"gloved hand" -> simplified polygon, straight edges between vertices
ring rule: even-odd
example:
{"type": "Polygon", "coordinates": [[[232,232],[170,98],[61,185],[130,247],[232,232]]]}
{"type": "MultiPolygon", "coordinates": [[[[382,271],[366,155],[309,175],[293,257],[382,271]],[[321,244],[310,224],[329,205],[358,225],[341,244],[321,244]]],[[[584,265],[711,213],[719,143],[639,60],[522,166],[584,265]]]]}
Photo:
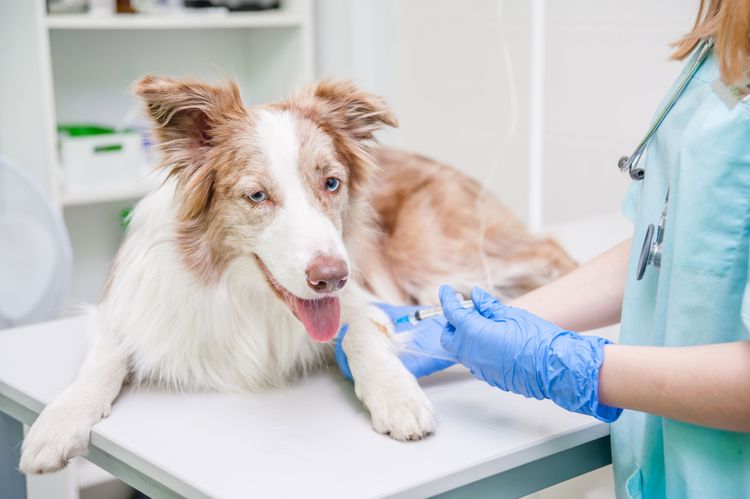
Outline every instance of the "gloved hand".
{"type": "MultiPolygon", "coordinates": [[[[422,321],[415,326],[408,323],[394,325],[396,334],[408,334],[405,344],[408,351],[401,352],[399,356],[402,362],[415,377],[420,378],[449,367],[457,362],[456,356],[444,350],[441,344],[441,334],[446,323],[445,319],[440,316],[422,321]],[[444,358],[433,358],[431,354],[444,358]],[[452,361],[445,360],[449,358],[456,358],[452,361]]],[[[346,356],[342,347],[343,339],[348,329],[348,325],[343,325],[336,339],[335,350],[335,358],[340,369],[346,378],[353,380],[346,356]]],[[[380,308],[394,321],[424,307],[414,306],[396,306],[383,303],[374,303],[380,308]]]]}
{"type": "Polygon", "coordinates": [[[604,345],[612,342],[596,336],[586,336],[562,329],[522,309],[506,306],[480,288],[474,288],[471,298],[476,308],[463,308],[453,289],[445,285],[440,288],[440,298],[448,323],[442,333],[441,342],[445,349],[456,354],[474,376],[498,388],[538,399],[548,398],[560,406],[571,411],[591,415],[605,422],[613,422],[623,410],[600,404],[598,398],[598,376],[604,353],[604,345]]]}

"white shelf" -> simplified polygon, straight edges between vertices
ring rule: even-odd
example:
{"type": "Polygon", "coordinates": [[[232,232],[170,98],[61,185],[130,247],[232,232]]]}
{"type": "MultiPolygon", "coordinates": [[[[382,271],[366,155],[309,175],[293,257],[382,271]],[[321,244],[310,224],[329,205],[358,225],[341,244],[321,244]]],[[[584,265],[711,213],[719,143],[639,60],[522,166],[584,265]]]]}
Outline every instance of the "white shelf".
{"type": "Polygon", "coordinates": [[[62,203],[65,207],[86,205],[100,203],[140,199],[157,187],[155,183],[140,183],[113,187],[93,188],[83,191],[65,191],[62,195],[62,203]]]}
{"type": "Polygon", "coordinates": [[[173,14],[117,14],[109,16],[95,16],[83,14],[77,15],[49,15],[44,19],[49,30],[99,30],[120,29],[127,30],[156,29],[208,29],[297,27],[302,25],[304,21],[302,17],[293,12],[282,10],[274,11],[242,13],[211,13],[207,14],[197,13],[173,14]]]}

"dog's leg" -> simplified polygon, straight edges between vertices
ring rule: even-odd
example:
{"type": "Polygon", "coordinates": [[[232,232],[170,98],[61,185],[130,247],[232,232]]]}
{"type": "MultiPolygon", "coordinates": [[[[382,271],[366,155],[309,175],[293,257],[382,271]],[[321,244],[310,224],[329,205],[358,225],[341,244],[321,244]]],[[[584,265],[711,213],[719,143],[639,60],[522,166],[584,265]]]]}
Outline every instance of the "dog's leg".
{"type": "Polygon", "coordinates": [[[414,377],[402,364],[390,340],[381,329],[389,323],[388,317],[376,306],[365,304],[345,309],[345,320],[349,325],[349,330],[344,338],[343,345],[355,383],[355,392],[358,397],[370,411],[374,429],[397,440],[419,440],[435,430],[435,417],[430,403],[414,377]]]}
{"type": "MultiPolygon", "coordinates": [[[[103,331],[95,330],[93,341],[75,381],[48,406],[43,411],[32,426],[23,443],[20,469],[25,473],[43,473],[56,471],[64,467],[71,458],[85,453],[88,447],[90,430],[94,424],[109,415],[112,403],[118,394],[128,371],[127,357],[121,350],[117,341],[103,331]]],[[[95,315],[91,320],[96,321],[95,315]]]]}

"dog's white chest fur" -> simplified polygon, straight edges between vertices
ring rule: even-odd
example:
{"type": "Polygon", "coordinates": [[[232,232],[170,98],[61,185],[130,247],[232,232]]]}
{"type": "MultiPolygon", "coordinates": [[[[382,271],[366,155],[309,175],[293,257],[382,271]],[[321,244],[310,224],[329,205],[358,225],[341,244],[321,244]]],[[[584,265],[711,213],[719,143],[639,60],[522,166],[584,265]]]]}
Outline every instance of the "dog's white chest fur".
{"type": "Polygon", "coordinates": [[[167,183],[140,203],[132,215],[129,235],[118,258],[116,276],[93,320],[108,321],[97,328],[115,335],[129,357],[134,381],[147,384],[156,383],[179,389],[232,391],[257,389],[267,386],[276,386],[321,363],[326,347],[311,341],[298,321],[271,291],[252,260],[247,258],[234,260],[217,282],[209,285],[200,282],[186,266],[174,242],[173,185],[167,183]]]}

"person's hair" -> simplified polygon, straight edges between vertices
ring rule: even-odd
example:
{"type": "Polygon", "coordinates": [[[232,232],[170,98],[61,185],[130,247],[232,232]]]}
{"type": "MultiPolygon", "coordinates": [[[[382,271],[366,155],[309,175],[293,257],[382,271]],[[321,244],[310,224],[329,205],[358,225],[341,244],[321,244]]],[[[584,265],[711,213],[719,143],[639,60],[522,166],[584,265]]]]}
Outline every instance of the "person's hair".
{"type": "Polygon", "coordinates": [[[681,60],[691,53],[702,38],[714,37],[714,52],[718,62],[721,76],[726,83],[732,83],[738,80],[750,66],[750,0],[701,0],[693,29],[674,44],[676,50],[672,55],[672,59],[681,60]]]}

